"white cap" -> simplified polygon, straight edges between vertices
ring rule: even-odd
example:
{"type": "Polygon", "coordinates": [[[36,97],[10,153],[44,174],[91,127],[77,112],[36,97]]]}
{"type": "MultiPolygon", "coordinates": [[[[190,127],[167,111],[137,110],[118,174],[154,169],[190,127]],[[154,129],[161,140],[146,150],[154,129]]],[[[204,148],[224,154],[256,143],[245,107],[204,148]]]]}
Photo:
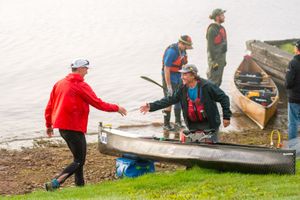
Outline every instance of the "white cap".
{"type": "Polygon", "coordinates": [[[89,61],[86,59],[79,58],[79,59],[72,60],[74,61],[71,63],[71,68],[87,67],[89,68],[89,61]]]}

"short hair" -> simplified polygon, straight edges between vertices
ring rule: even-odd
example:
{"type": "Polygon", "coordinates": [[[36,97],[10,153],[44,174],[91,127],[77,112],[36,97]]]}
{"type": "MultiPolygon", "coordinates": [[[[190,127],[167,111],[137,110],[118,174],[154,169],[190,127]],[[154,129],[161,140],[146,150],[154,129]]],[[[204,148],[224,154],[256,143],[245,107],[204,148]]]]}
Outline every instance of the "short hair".
{"type": "Polygon", "coordinates": [[[71,68],[72,72],[76,72],[78,69],[79,68],[71,68]]]}

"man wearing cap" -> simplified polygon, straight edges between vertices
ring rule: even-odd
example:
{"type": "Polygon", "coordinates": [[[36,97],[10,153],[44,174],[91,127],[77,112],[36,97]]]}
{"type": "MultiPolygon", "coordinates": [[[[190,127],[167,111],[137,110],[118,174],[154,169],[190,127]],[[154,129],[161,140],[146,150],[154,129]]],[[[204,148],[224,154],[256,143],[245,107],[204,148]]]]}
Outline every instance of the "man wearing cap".
{"type": "MultiPolygon", "coordinates": [[[[179,71],[183,65],[187,63],[187,56],[186,49],[192,49],[192,42],[191,38],[187,35],[182,35],[179,39],[178,43],[173,44],[167,47],[164,53],[162,63],[162,81],[164,89],[164,96],[171,96],[173,92],[181,83],[181,76],[179,71]]],[[[173,128],[170,124],[171,112],[171,106],[163,111],[164,115],[164,127],[163,125],[164,130],[173,130],[173,128]]],[[[181,109],[180,104],[175,104],[174,108],[175,120],[175,125],[178,129],[183,127],[181,121],[181,109]]]]}
{"type": "Polygon", "coordinates": [[[50,182],[46,183],[45,187],[48,192],[57,189],[69,177],[73,174],[75,174],[75,186],[84,186],[83,166],[84,166],[86,155],[86,141],[85,136],[87,129],[89,106],[90,105],[100,110],[108,112],[118,112],[123,116],[127,114],[126,109],[118,105],[105,102],[98,98],[94,92],[88,84],[84,82],[84,76],[86,75],[89,68],[89,61],[85,59],[77,59],[72,62],[71,67],[72,73],[68,74],[65,78],[57,82],[54,86],[51,92],[49,101],[45,110],[46,130],[48,136],[51,137],[53,134],[53,128],[58,128],[61,136],[66,142],[73,155],[73,162],[68,165],[63,171],[50,182]]]}
{"type": "Polygon", "coordinates": [[[288,68],[286,74],[285,84],[288,91],[288,133],[289,147],[291,148],[295,148],[297,144],[298,143],[296,138],[298,137],[298,127],[300,120],[300,40],[299,40],[297,41],[296,41],[294,49],[295,55],[291,61],[289,63],[288,68]]]}
{"type": "Polygon", "coordinates": [[[151,112],[168,107],[169,106],[178,103],[181,105],[183,113],[183,117],[185,121],[186,125],[189,130],[199,130],[216,129],[216,135],[212,138],[212,142],[218,142],[217,134],[219,127],[221,123],[220,116],[216,103],[217,101],[221,104],[223,112],[223,126],[227,127],[230,123],[231,114],[229,97],[216,85],[198,76],[198,71],[195,65],[191,64],[187,64],[178,72],[181,72],[181,78],[183,82],[181,86],[176,89],[173,95],[165,97],[163,99],[155,101],[151,103],[147,103],[140,107],[140,111],[145,114],[150,111],[151,112]]]}
{"type": "Polygon", "coordinates": [[[223,71],[226,64],[227,41],[227,38],[225,28],[220,24],[224,23],[225,18],[224,14],[226,10],[218,9],[220,8],[213,10],[212,14],[208,17],[216,22],[212,23],[211,23],[207,29],[206,40],[207,38],[207,47],[208,63],[209,67],[207,73],[207,78],[218,86],[220,86],[222,81],[223,71]]]}

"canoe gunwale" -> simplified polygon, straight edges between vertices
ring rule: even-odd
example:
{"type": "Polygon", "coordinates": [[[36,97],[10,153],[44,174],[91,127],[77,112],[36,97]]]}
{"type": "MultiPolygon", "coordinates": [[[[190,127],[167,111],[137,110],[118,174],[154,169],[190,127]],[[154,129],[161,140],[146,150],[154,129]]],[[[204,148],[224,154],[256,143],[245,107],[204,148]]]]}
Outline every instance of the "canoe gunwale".
{"type": "Polygon", "coordinates": [[[158,161],[163,161],[181,164],[188,166],[197,165],[204,167],[228,171],[236,171],[248,173],[270,173],[291,174],[295,174],[295,151],[282,149],[272,149],[264,147],[256,147],[244,145],[235,145],[222,143],[218,144],[193,144],[193,145],[154,140],[142,138],[130,137],[122,136],[114,133],[114,130],[110,129],[104,129],[99,134],[99,142],[98,146],[101,153],[112,155],[130,154],[134,154],[141,157],[158,161]],[[103,132],[108,138],[107,143],[103,144],[100,139],[103,132]]]}

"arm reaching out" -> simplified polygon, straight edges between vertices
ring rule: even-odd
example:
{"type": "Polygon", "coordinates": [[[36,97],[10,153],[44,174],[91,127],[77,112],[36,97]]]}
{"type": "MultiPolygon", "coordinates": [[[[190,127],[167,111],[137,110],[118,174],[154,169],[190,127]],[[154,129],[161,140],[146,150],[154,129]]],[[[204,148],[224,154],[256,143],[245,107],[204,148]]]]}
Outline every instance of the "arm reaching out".
{"type": "Polygon", "coordinates": [[[123,116],[127,115],[127,110],[124,108],[120,106],[119,105],[118,113],[119,113],[123,116]]]}
{"type": "Polygon", "coordinates": [[[140,112],[144,114],[147,114],[145,113],[149,112],[150,108],[150,106],[147,102],[146,104],[140,107],[140,112]]]}

